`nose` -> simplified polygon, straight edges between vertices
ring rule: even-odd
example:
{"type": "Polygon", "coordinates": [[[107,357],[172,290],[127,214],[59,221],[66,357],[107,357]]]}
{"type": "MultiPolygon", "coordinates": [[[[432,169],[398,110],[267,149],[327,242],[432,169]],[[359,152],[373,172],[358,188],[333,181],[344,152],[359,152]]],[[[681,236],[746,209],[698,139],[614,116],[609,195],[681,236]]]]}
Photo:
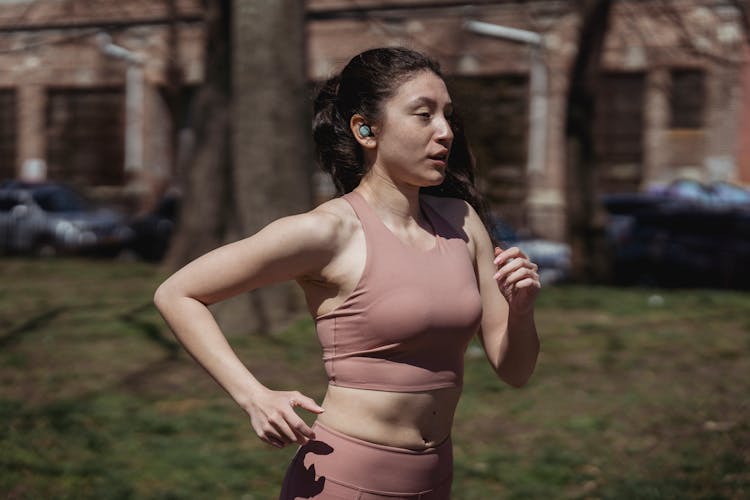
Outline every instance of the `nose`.
{"type": "Polygon", "coordinates": [[[436,125],[436,137],[437,141],[444,145],[449,146],[452,142],[454,138],[454,134],[450,122],[445,116],[441,118],[436,125]]]}

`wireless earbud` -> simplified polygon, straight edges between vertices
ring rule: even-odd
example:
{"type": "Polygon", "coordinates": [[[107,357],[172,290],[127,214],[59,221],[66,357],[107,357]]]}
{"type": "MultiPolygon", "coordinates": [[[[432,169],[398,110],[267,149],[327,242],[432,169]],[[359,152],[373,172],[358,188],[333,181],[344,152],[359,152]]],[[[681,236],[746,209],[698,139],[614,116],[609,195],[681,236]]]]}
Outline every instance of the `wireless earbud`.
{"type": "Polygon", "coordinates": [[[359,126],[359,132],[362,137],[368,137],[372,136],[372,132],[369,126],[365,124],[359,126]]]}

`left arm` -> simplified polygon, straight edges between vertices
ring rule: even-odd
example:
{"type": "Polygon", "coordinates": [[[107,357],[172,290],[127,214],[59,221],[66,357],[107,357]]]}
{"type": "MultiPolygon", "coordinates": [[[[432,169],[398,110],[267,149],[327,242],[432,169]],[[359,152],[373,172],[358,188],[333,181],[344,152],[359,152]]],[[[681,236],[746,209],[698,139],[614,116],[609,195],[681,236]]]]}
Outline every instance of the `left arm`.
{"type": "Polygon", "coordinates": [[[528,381],[536,365],[540,345],[534,320],[534,304],[540,289],[540,283],[537,268],[520,249],[513,247],[503,251],[493,247],[491,240],[479,216],[470,207],[467,227],[474,243],[476,266],[483,309],[479,338],[485,350],[488,359],[499,378],[514,387],[520,388],[528,381]]]}

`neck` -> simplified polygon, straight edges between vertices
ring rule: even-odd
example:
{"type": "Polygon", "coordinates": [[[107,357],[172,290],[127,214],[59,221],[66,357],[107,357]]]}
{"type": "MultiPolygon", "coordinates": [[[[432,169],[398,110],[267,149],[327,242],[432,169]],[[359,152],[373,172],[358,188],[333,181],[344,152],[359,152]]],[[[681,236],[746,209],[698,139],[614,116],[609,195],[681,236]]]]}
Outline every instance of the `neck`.
{"type": "Polygon", "coordinates": [[[419,200],[419,187],[408,185],[398,185],[388,178],[371,169],[361,181],[356,190],[366,198],[369,204],[375,208],[385,216],[406,224],[412,221],[418,221],[422,219],[419,200]]]}

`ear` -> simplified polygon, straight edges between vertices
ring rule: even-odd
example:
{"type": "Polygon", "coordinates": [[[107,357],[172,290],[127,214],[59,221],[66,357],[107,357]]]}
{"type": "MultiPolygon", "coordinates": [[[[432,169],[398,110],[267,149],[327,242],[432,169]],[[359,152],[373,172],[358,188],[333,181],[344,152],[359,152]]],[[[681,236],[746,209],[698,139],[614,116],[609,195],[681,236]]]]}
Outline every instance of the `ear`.
{"type": "Polygon", "coordinates": [[[375,130],[374,126],[366,121],[365,118],[358,114],[354,114],[350,120],[350,129],[354,137],[361,146],[366,149],[373,149],[377,146],[377,141],[375,137],[375,130]],[[370,126],[371,134],[368,136],[361,135],[360,127],[364,125],[370,126]]]}

